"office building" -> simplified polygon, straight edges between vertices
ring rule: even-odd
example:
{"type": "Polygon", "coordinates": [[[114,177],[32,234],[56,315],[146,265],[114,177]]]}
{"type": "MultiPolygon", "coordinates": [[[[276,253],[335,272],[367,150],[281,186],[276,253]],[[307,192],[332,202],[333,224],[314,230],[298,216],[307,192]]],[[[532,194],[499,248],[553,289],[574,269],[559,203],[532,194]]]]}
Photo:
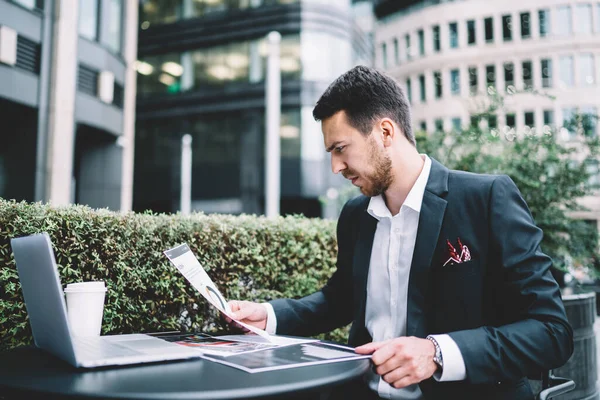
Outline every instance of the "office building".
{"type": "Polygon", "coordinates": [[[134,209],[140,211],[175,212],[179,210],[181,197],[181,137],[188,133],[192,138],[192,166],[191,209],[197,211],[239,214],[244,213],[264,214],[265,208],[265,116],[266,36],[274,30],[280,33],[281,102],[280,135],[281,157],[281,214],[300,213],[309,216],[322,216],[320,197],[343,182],[331,173],[329,159],[324,149],[320,125],[313,120],[312,108],[330,81],[356,64],[372,64],[372,47],[368,31],[372,8],[369,2],[297,0],[145,0],[140,3],[139,37],[134,209]]]}
{"type": "Polygon", "coordinates": [[[0,198],[49,202],[58,205],[76,203],[116,210],[130,210],[132,203],[133,157],[135,93],[138,6],[136,1],[111,0],[0,0],[0,134],[2,138],[0,149],[0,198]]]}
{"type": "MultiPolygon", "coordinates": [[[[517,132],[544,130],[543,126],[556,127],[562,132],[561,138],[568,140],[576,134],[569,123],[575,113],[591,116],[600,113],[600,2],[596,0],[508,0],[504,1],[466,0],[387,1],[377,0],[374,9],[378,21],[375,33],[376,66],[387,71],[403,84],[411,101],[415,128],[430,132],[436,130],[446,131],[475,124],[492,129],[513,129],[517,132]],[[476,118],[486,95],[495,93],[506,97],[505,108],[483,121],[476,118]]],[[[573,213],[575,217],[600,221],[600,198],[595,196],[581,200],[591,211],[573,213]]],[[[582,129],[586,135],[598,135],[598,124],[594,118],[584,118],[582,129]]],[[[589,165],[594,181],[598,181],[598,162],[589,165]]]]}

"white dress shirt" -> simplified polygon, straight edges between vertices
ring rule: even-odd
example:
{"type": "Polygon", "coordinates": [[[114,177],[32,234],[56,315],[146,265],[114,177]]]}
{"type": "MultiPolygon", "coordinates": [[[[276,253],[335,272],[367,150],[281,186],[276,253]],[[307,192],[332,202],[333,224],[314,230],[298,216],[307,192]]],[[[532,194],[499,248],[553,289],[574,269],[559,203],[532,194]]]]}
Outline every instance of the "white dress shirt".
{"type": "MultiPolygon", "coordinates": [[[[431,161],[428,156],[422,155],[425,161],[423,169],[400,209],[399,213],[392,216],[382,196],[372,197],[367,208],[368,213],[378,221],[372,247],[367,286],[367,297],[365,317],[366,327],[374,342],[382,341],[406,335],[408,283],[418,227],[420,210],[431,167],[431,161]]],[[[448,335],[434,335],[441,349],[444,363],[443,372],[435,375],[434,379],[441,381],[463,380],[467,377],[463,358],[457,345],[448,335]]],[[[417,384],[400,389],[393,388],[371,369],[367,377],[370,388],[378,393],[380,397],[388,399],[422,399],[422,394],[417,384]]],[[[270,333],[276,333],[276,319],[272,306],[265,302],[268,314],[266,331],[270,333]]]]}

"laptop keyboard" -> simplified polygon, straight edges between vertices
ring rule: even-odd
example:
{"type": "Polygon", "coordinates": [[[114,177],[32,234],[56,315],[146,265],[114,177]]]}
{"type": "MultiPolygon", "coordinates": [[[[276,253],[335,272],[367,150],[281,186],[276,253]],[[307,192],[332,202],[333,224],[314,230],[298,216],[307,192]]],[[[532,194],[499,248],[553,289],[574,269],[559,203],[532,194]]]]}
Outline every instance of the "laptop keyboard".
{"type": "Polygon", "coordinates": [[[74,343],[77,356],[86,359],[101,359],[122,357],[135,356],[142,354],[141,353],[120,345],[103,340],[101,337],[78,337],[74,339],[74,343]]]}

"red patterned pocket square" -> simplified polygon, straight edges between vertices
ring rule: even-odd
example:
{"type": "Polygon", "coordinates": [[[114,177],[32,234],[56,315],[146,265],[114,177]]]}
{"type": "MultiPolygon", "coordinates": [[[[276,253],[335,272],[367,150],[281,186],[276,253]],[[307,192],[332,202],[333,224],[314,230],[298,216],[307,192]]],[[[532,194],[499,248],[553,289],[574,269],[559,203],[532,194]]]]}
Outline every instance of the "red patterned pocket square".
{"type": "Polygon", "coordinates": [[[463,244],[460,238],[457,238],[459,252],[447,238],[448,254],[449,257],[442,266],[464,263],[462,262],[471,261],[471,256],[469,248],[463,244]]]}

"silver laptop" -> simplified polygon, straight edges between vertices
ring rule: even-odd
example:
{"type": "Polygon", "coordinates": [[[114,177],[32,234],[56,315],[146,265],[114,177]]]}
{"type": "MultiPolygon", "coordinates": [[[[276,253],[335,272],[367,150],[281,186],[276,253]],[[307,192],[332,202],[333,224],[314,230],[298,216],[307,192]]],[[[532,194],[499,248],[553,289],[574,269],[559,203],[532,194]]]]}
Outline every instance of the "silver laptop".
{"type": "Polygon", "coordinates": [[[15,259],[34,340],[36,346],[49,352],[77,367],[91,368],[100,366],[133,364],[200,357],[200,353],[196,350],[144,334],[112,335],[92,337],[78,337],[72,335],[68,323],[66,304],[50,239],[46,233],[42,233],[10,240],[15,259]]]}

